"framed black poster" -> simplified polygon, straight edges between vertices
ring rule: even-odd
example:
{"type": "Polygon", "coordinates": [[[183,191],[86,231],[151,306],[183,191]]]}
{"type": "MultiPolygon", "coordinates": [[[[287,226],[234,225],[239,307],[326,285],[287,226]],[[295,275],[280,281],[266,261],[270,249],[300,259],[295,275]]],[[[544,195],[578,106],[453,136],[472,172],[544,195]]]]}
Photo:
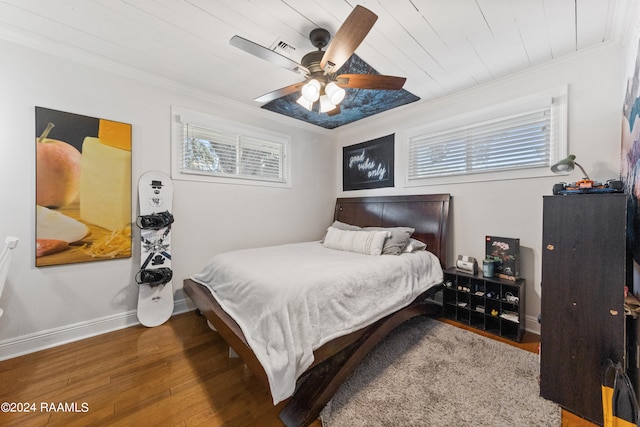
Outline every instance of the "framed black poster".
{"type": "Polygon", "coordinates": [[[373,140],[349,146],[343,147],[343,191],[365,189],[369,189],[387,187],[394,187],[394,134],[390,134],[373,140]]]}

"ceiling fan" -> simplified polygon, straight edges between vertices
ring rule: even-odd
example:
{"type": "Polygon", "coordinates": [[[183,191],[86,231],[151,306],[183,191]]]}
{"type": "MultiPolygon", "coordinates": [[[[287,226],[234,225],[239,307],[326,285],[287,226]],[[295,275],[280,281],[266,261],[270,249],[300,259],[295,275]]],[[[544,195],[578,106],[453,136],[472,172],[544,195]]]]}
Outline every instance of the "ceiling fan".
{"type": "Polygon", "coordinates": [[[330,34],[326,29],[318,28],[311,31],[309,37],[311,44],[319,50],[308,53],[301,59],[300,64],[281,54],[236,35],[230,39],[230,44],[251,54],[304,76],[306,80],[273,91],[256,98],[257,102],[268,102],[298,92],[302,93],[296,103],[311,111],[315,102],[320,101],[319,111],[334,115],[340,112],[339,105],[345,95],[345,88],[388,90],[400,90],[407,78],[374,74],[346,74],[336,75],[336,73],[351,56],[364,39],[378,18],[376,14],[358,4],[341,26],[330,43],[330,34]]]}

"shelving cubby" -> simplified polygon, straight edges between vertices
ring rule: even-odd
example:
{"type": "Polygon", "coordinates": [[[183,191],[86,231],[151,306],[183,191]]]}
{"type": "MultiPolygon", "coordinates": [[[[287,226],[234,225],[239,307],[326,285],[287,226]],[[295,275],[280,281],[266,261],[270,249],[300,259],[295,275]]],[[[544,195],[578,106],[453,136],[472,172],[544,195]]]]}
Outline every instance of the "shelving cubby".
{"type": "Polygon", "coordinates": [[[509,280],[496,277],[484,277],[480,274],[470,274],[454,268],[450,268],[445,271],[444,278],[445,287],[443,291],[443,317],[468,325],[474,328],[488,332],[515,341],[521,341],[524,331],[525,296],[524,279],[509,280]]]}

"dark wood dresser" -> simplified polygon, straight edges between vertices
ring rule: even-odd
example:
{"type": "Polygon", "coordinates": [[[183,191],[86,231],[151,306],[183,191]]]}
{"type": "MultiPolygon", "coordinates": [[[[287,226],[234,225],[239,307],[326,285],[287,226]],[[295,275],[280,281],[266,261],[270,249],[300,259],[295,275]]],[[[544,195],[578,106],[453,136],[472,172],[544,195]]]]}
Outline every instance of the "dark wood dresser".
{"type": "Polygon", "coordinates": [[[625,344],[624,286],[627,280],[627,253],[626,242],[627,212],[626,195],[622,193],[605,194],[584,194],[544,196],[543,213],[540,384],[541,396],[558,403],[564,408],[581,417],[601,425],[603,421],[601,390],[602,366],[607,358],[625,363],[625,344]]]}

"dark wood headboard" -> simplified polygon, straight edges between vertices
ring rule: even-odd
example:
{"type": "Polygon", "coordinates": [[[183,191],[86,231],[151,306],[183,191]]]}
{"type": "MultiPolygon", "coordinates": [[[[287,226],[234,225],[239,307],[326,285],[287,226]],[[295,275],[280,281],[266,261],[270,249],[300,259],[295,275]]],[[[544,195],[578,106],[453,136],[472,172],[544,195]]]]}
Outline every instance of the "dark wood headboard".
{"type": "Polygon", "coordinates": [[[427,244],[427,249],[439,258],[442,266],[446,268],[447,242],[447,229],[449,210],[450,194],[433,194],[431,195],[390,196],[344,198],[337,198],[334,216],[335,220],[363,227],[395,227],[400,226],[413,227],[415,231],[412,237],[427,244]]]}

